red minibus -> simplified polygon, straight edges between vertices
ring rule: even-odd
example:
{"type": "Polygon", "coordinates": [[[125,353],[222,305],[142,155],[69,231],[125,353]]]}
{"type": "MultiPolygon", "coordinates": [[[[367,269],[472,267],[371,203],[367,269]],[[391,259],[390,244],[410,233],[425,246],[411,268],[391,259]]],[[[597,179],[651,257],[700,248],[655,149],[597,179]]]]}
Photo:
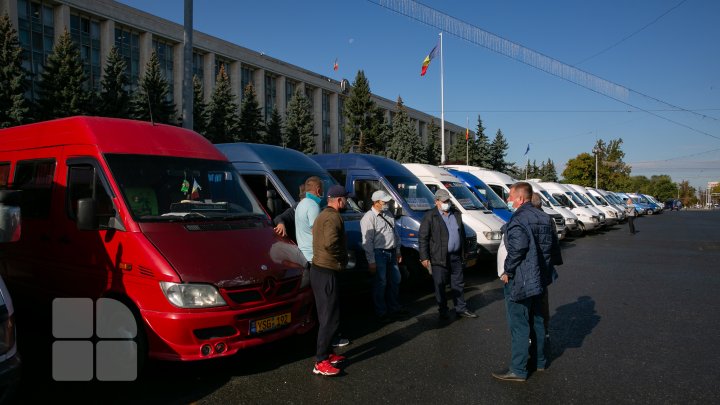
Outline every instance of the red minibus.
{"type": "Polygon", "coordinates": [[[138,353],[163,360],[198,360],[231,355],[244,348],[312,330],[315,322],[312,294],[303,257],[297,247],[277,237],[264,210],[223,154],[201,135],[178,127],[128,120],[93,117],[72,117],[0,130],[0,188],[22,189],[22,240],[0,247],[0,272],[14,294],[31,298],[30,302],[17,300],[19,323],[32,321],[22,319],[23,303],[50,314],[52,298],[113,298],[125,304],[134,315],[138,353]]]}

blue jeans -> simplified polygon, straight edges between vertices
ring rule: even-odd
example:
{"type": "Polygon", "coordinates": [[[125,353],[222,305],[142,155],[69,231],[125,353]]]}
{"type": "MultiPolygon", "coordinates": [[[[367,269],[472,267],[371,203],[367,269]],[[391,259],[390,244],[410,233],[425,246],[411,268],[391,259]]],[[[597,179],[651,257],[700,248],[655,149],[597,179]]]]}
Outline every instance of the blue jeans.
{"type": "Polygon", "coordinates": [[[542,295],[533,296],[519,301],[514,301],[510,300],[511,283],[515,281],[511,279],[508,283],[504,285],[504,292],[508,321],[511,334],[511,362],[509,370],[519,376],[527,378],[527,364],[529,356],[530,322],[532,316],[536,351],[535,356],[537,368],[546,368],[545,345],[545,331],[542,307],[542,295]]]}
{"type": "Polygon", "coordinates": [[[400,309],[399,298],[399,286],[401,279],[400,272],[395,251],[394,250],[374,249],[376,268],[373,289],[373,299],[375,307],[375,311],[378,316],[382,316],[400,309]]]}

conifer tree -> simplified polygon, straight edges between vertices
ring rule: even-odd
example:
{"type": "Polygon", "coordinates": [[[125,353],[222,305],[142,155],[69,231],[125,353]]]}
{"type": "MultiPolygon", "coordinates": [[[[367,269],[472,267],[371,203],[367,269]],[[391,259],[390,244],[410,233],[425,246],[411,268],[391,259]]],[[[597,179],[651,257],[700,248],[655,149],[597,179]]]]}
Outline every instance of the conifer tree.
{"type": "Polygon", "coordinates": [[[44,67],[38,87],[38,111],[40,119],[52,119],[84,114],[87,112],[89,95],[83,86],[85,77],[79,51],[72,41],[71,36],[66,30],[58,39],[44,67]]]}
{"type": "Polygon", "coordinates": [[[244,142],[259,143],[262,139],[262,133],[263,125],[262,112],[256,97],[256,93],[252,84],[248,84],[244,90],[240,114],[238,141],[244,142]]]}
{"type": "Polygon", "coordinates": [[[544,169],[543,174],[543,181],[548,182],[558,182],[558,177],[556,169],[553,161],[549,157],[547,162],[543,164],[544,169]]]}
{"type": "Polygon", "coordinates": [[[483,125],[480,115],[478,115],[478,121],[476,129],[476,137],[475,141],[477,153],[475,160],[471,161],[472,165],[483,168],[492,168],[491,161],[492,157],[490,145],[487,135],[485,135],[484,130],[486,129],[483,125]]]}
{"type": "Polygon", "coordinates": [[[238,111],[239,110],[235,95],[232,92],[229,79],[222,64],[216,79],[216,83],[207,109],[208,121],[206,133],[206,137],[213,143],[226,143],[235,142],[240,136],[240,119],[238,111]]]}
{"type": "Polygon", "coordinates": [[[384,156],[388,147],[388,140],[390,136],[391,129],[385,117],[385,113],[383,109],[375,105],[373,108],[371,119],[371,127],[364,146],[364,153],[382,155],[384,156]]]}
{"type": "Polygon", "coordinates": [[[177,121],[176,112],[176,108],[174,102],[170,100],[169,93],[169,84],[167,80],[161,72],[159,61],[157,54],[153,51],[149,60],[145,68],[145,73],[140,82],[140,86],[131,99],[130,116],[135,119],[147,121],[153,120],[158,123],[173,124],[177,121]]]}
{"type": "Polygon", "coordinates": [[[505,157],[509,146],[501,130],[499,128],[494,139],[490,146],[491,165],[491,169],[497,171],[505,173],[510,165],[505,161],[505,157]]]}
{"type": "Polygon", "coordinates": [[[263,138],[263,143],[271,145],[281,146],[283,142],[282,136],[282,119],[279,113],[277,108],[274,107],[271,114],[270,119],[266,126],[265,132],[263,138]]]}
{"type": "Polygon", "coordinates": [[[410,121],[402,101],[401,97],[398,97],[396,106],[397,110],[393,120],[391,137],[392,138],[388,157],[402,163],[426,163],[426,158],[419,135],[411,125],[410,121]]]}
{"type": "Polygon", "coordinates": [[[100,115],[108,117],[128,118],[129,114],[129,102],[130,98],[127,89],[129,81],[126,71],[127,66],[117,47],[113,46],[110,51],[107,58],[103,76],[101,80],[101,88],[99,104],[97,110],[100,115]]]}
{"type": "Polygon", "coordinates": [[[433,165],[439,165],[441,156],[441,148],[439,136],[439,127],[435,123],[433,118],[427,126],[426,158],[426,163],[433,165]]]}
{"type": "Polygon", "coordinates": [[[345,101],[344,105],[345,125],[344,132],[345,136],[342,151],[346,153],[352,149],[356,152],[363,153],[369,153],[368,146],[372,149],[378,147],[372,138],[373,116],[375,105],[371,98],[371,93],[369,83],[365,75],[363,70],[359,70],[353,83],[349,96],[345,101]]]}
{"type": "Polygon", "coordinates": [[[208,107],[204,100],[204,91],[202,81],[195,75],[193,75],[193,130],[205,136],[207,135],[208,121],[208,107]]]}
{"type": "Polygon", "coordinates": [[[446,155],[447,163],[452,164],[466,164],[466,142],[464,137],[458,137],[455,141],[450,147],[446,155]]]}
{"type": "Polygon", "coordinates": [[[303,92],[299,88],[291,99],[288,105],[285,128],[283,139],[283,145],[290,148],[298,150],[306,154],[315,154],[315,145],[314,120],[309,101],[303,92]]]}
{"type": "Polygon", "coordinates": [[[0,19],[0,128],[5,128],[26,122],[29,118],[29,108],[24,97],[26,73],[22,67],[22,50],[19,44],[17,32],[12,25],[9,17],[6,12],[0,19]]]}

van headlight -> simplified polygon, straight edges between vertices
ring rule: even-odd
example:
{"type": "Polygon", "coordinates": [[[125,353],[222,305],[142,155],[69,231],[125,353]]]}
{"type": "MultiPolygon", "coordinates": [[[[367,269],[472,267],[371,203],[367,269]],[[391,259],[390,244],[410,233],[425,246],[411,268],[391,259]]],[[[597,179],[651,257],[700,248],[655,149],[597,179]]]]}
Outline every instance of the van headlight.
{"type": "Polygon", "coordinates": [[[502,238],[502,232],[500,231],[484,231],[483,233],[486,239],[489,240],[501,240],[502,238]]]}
{"type": "Polygon", "coordinates": [[[576,222],[574,218],[566,218],[565,220],[566,224],[574,224],[576,222]]]}
{"type": "Polygon", "coordinates": [[[180,308],[201,308],[223,306],[227,304],[214,286],[206,284],[184,284],[169,282],[160,282],[161,289],[171,304],[180,308]]]}

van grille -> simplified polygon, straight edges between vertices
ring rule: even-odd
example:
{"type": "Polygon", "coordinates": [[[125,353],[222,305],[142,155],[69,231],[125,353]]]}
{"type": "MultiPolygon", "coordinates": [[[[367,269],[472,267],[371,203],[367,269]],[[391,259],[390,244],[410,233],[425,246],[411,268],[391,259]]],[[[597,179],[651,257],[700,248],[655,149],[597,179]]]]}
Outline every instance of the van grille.
{"type": "Polygon", "coordinates": [[[247,305],[253,303],[276,301],[289,294],[294,293],[299,289],[301,278],[299,276],[281,280],[277,280],[272,277],[268,277],[260,284],[255,284],[241,289],[225,290],[225,295],[237,305],[247,305]]]}

